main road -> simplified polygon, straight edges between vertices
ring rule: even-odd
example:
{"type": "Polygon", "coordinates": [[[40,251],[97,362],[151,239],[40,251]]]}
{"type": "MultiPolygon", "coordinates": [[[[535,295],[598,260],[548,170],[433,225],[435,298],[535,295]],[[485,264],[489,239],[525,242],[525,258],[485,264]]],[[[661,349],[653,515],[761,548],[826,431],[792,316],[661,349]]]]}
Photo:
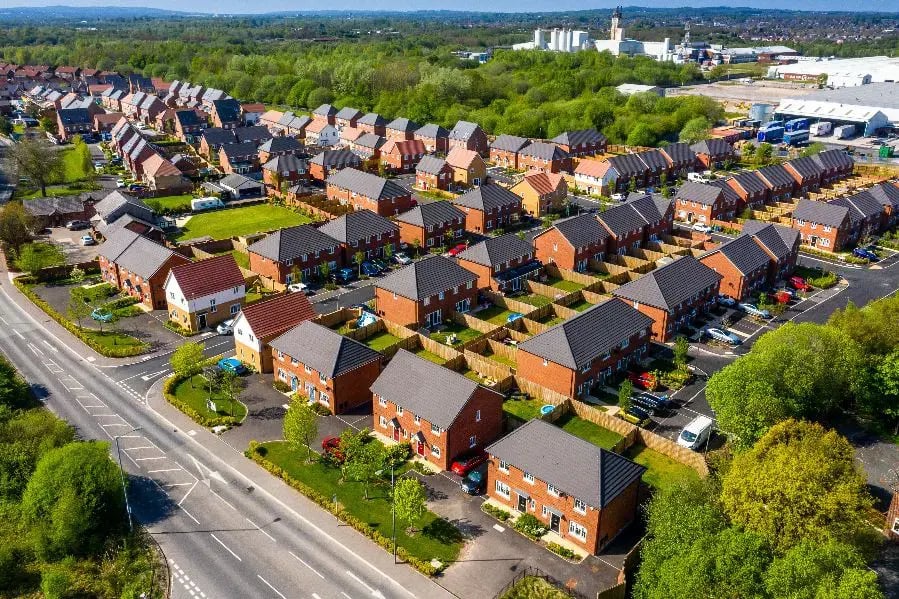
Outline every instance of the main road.
{"type": "MultiPolygon", "coordinates": [[[[145,394],[117,383],[120,369],[101,364],[55,323],[23,299],[3,271],[0,286],[0,349],[24,376],[47,407],[76,428],[80,438],[110,441],[115,459],[117,439],[122,463],[130,478],[129,497],[136,523],[145,526],[160,544],[170,564],[174,598],[342,598],[385,597],[430,599],[452,596],[444,588],[405,565],[394,565],[392,556],[220,442],[218,438],[169,407],[148,401],[159,390],[148,388],[145,394]]],[[[153,385],[163,384],[160,376],[153,385]]]]}

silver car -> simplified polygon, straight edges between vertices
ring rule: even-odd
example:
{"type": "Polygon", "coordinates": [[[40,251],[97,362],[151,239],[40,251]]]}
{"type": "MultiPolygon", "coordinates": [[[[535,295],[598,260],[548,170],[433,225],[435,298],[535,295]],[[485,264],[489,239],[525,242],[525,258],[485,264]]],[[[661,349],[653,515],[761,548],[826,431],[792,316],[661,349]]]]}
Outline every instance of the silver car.
{"type": "Polygon", "coordinates": [[[702,331],[704,335],[717,341],[731,345],[739,345],[742,341],[738,336],[725,330],[717,328],[707,328],[702,331]]]}
{"type": "Polygon", "coordinates": [[[217,333],[221,335],[232,335],[234,331],[234,319],[229,319],[219,324],[216,329],[217,333]]]}

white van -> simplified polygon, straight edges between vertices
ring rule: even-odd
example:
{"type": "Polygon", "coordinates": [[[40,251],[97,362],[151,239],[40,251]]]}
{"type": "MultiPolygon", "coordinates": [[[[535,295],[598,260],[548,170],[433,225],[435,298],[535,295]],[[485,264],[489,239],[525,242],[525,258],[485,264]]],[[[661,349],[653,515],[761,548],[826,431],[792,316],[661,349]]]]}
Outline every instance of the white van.
{"type": "Polygon", "coordinates": [[[699,415],[686,426],[682,431],[677,440],[678,445],[685,447],[692,450],[698,450],[703,444],[707,442],[712,430],[713,420],[707,416],[699,415]]]}
{"type": "Polygon", "coordinates": [[[687,174],[687,180],[693,182],[703,183],[707,183],[711,181],[710,172],[696,173],[698,172],[691,172],[687,174]]]}

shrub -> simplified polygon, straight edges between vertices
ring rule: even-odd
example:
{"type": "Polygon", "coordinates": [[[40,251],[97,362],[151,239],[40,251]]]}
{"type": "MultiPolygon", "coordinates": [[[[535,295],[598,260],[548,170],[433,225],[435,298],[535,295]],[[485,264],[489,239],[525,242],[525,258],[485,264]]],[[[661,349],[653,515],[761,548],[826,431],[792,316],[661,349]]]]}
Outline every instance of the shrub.
{"type": "Polygon", "coordinates": [[[273,383],[273,388],[278,391],[282,393],[287,393],[291,391],[291,386],[287,383],[283,381],[279,380],[275,380],[273,383]]]}
{"type": "Polygon", "coordinates": [[[314,402],[314,403],[310,405],[310,409],[315,413],[320,416],[331,416],[331,410],[326,406],[318,402],[314,402]]]}
{"type": "Polygon", "coordinates": [[[191,331],[181,326],[177,323],[170,320],[166,320],[163,324],[164,327],[184,337],[189,337],[197,335],[200,331],[191,331]]]}
{"type": "Polygon", "coordinates": [[[517,531],[532,539],[536,540],[542,537],[548,531],[541,521],[531,514],[523,514],[518,519],[513,526],[517,531]]]}
{"type": "Polygon", "coordinates": [[[482,503],[482,510],[486,513],[503,522],[505,522],[509,520],[511,516],[510,512],[494,506],[488,503],[482,503]]]}
{"type": "Polygon", "coordinates": [[[550,542],[546,544],[547,549],[568,560],[575,560],[579,557],[575,552],[556,543],[550,542]]]}
{"type": "Polygon", "coordinates": [[[411,444],[408,442],[405,442],[397,444],[391,446],[386,449],[386,458],[388,462],[393,464],[396,467],[408,460],[411,454],[411,444]]]}

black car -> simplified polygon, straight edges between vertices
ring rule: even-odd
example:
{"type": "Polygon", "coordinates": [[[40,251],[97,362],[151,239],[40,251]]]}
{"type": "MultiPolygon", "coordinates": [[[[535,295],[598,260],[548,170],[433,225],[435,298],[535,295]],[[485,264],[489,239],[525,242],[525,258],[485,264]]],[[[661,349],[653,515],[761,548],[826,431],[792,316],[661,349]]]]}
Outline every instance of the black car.
{"type": "Polygon", "coordinates": [[[667,396],[656,396],[650,393],[644,392],[633,394],[631,399],[632,403],[648,412],[653,413],[663,411],[669,407],[670,402],[667,396]]]}
{"type": "Polygon", "coordinates": [[[487,478],[486,467],[483,465],[471,471],[462,481],[460,485],[461,490],[470,495],[478,495],[483,494],[486,490],[486,480],[487,478]]]}
{"type": "Polygon", "coordinates": [[[90,222],[82,220],[74,220],[70,221],[66,224],[66,228],[71,231],[83,230],[88,228],[91,226],[90,222]]]}

